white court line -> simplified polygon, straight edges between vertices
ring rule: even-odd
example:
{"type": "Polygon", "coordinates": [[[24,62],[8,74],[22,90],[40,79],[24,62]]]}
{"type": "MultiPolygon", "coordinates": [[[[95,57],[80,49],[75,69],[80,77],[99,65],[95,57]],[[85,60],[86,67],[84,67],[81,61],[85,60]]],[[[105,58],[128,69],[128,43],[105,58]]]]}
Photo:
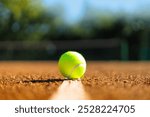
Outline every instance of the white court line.
{"type": "Polygon", "coordinates": [[[50,100],[86,100],[90,99],[88,95],[85,91],[83,85],[81,81],[77,81],[78,80],[74,81],[64,81],[57,90],[50,98],[50,100]]]}

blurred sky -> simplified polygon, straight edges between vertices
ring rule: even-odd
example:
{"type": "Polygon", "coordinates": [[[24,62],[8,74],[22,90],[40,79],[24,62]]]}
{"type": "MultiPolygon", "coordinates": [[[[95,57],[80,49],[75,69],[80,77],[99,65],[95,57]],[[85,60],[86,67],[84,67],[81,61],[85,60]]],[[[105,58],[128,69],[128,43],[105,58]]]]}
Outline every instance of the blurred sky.
{"type": "Polygon", "coordinates": [[[94,9],[98,11],[98,10],[109,11],[116,13],[118,12],[122,12],[130,14],[136,14],[141,13],[141,11],[145,12],[147,8],[148,14],[149,12],[150,0],[44,0],[44,5],[48,8],[54,8],[54,5],[59,11],[60,5],[63,9],[63,17],[64,17],[66,21],[73,22],[75,22],[81,19],[86,11],[86,9],[94,9]]]}

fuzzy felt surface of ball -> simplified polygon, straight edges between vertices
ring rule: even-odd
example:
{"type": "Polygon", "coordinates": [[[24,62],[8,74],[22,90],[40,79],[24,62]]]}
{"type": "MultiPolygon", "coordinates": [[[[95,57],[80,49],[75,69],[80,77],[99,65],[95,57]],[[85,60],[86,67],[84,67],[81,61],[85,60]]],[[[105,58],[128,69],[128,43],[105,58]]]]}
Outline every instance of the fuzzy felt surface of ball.
{"type": "Polygon", "coordinates": [[[69,79],[73,79],[74,80],[78,79],[83,78],[83,76],[86,70],[86,62],[83,56],[79,53],[75,51],[67,51],[69,52],[64,52],[66,53],[62,54],[59,60],[58,65],[60,71],[63,76],[69,79]]]}

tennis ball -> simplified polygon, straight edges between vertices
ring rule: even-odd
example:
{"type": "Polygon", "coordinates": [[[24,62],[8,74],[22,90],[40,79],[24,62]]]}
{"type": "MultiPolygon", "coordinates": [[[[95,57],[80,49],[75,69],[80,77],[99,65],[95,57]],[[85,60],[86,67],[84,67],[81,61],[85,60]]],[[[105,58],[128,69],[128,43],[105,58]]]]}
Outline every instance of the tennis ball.
{"type": "Polygon", "coordinates": [[[69,52],[64,52],[66,53],[62,54],[59,60],[58,65],[60,71],[63,76],[69,79],[73,79],[75,80],[81,78],[84,74],[86,70],[86,62],[84,58],[80,53],[73,51],[67,51],[69,52]]]}

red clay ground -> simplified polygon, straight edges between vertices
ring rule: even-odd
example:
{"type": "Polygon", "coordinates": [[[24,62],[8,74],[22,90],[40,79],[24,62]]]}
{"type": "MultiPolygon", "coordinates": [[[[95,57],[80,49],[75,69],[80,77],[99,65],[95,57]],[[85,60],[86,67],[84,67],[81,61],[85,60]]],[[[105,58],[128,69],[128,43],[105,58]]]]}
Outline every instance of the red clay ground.
{"type": "MultiPolygon", "coordinates": [[[[82,82],[84,90],[88,95],[88,99],[150,99],[150,63],[146,62],[130,62],[126,63],[116,62],[88,62],[87,71],[84,77],[81,82],[82,82]]],[[[34,62],[0,62],[0,99],[48,99],[55,94],[65,81],[62,79],[64,79],[61,75],[58,70],[57,63],[55,62],[34,62]]],[[[81,89],[77,86],[79,91],[81,89]]],[[[65,88],[64,90],[64,96],[65,94],[65,88]]]]}

